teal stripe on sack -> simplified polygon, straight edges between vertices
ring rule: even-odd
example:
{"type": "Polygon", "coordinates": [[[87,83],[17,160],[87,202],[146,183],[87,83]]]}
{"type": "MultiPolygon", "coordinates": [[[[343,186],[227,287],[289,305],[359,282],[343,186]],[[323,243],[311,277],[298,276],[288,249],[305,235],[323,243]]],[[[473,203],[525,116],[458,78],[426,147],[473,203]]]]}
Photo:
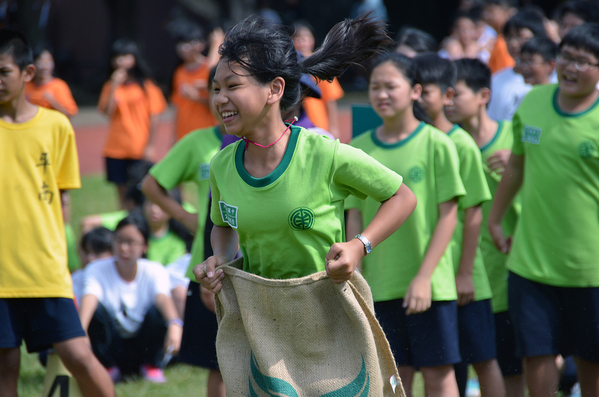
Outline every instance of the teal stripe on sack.
{"type": "Polygon", "coordinates": [[[349,384],[335,391],[326,394],[321,397],[367,397],[369,394],[369,376],[366,370],[364,359],[362,356],[362,367],[357,377],[349,384]]]}

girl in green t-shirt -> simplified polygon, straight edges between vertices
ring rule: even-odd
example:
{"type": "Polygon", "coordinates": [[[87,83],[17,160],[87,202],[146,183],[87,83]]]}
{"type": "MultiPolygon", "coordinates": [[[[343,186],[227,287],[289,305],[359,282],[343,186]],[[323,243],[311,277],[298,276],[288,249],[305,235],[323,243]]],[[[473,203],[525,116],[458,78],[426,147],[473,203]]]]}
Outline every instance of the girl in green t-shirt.
{"type": "Polygon", "coordinates": [[[283,27],[272,25],[261,18],[251,17],[239,23],[227,34],[219,52],[221,56],[214,79],[213,104],[228,133],[245,139],[229,146],[214,157],[209,170],[213,197],[211,216],[214,226],[211,238],[214,255],[194,268],[196,278],[205,288],[217,294],[221,289],[224,272],[216,267],[232,261],[240,246],[244,259],[244,269],[266,277],[288,278],[304,276],[325,269],[333,282],[340,283],[350,279],[359,261],[373,248],[394,232],[413,211],[416,202],[412,193],[402,182],[400,177],[361,152],[338,142],[318,137],[300,128],[285,126],[280,112],[297,105],[301,97],[300,78],[304,72],[322,80],[331,80],[350,66],[367,58],[390,41],[381,22],[363,16],[337,24],[327,36],[321,48],[309,57],[299,60],[291,38],[283,27]],[[371,223],[358,238],[343,243],[343,201],[349,194],[374,197],[383,204],[371,223]],[[288,209],[291,200],[296,207],[288,209]]]}
{"type": "MultiPolygon", "coordinates": [[[[375,61],[369,80],[369,97],[375,112],[384,120],[381,126],[356,138],[351,145],[363,150],[389,168],[405,177],[405,183],[416,195],[418,205],[414,213],[401,228],[385,241],[373,255],[363,259],[363,274],[371,287],[375,303],[375,311],[391,345],[405,389],[410,391],[415,368],[419,368],[424,378],[427,395],[459,396],[453,365],[460,361],[458,342],[456,291],[451,253],[448,249],[457,221],[457,198],[465,193],[459,174],[459,161],[455,146],[447,135],[421,120],[420,115],[424,112],[417,101],[422,93],[422,86],[417,81],[416,67],[414,61],[400,54],[390,53],[375,61]]],[[[379,205],[370,199],[358,200],[352,197],[345,202],[348,209],[348,235],[371,223],[379,205]]]]}

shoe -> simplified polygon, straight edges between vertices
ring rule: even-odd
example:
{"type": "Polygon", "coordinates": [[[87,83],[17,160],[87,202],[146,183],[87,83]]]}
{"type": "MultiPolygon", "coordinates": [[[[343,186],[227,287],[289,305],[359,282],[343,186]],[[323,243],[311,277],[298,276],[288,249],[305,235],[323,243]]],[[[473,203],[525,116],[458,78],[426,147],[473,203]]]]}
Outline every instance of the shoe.
{"type": "Polygon", "coordinates": [[[160,368],[147,364],[141,366],[140,372],[144,379],[154,383],[165,383],[166,381],[163,370],[160,368]]]}
{"type": "Polygon", "coordinates": [[[110,376],[112,380],[115,384],[121,380],[121,372],[119,368],[115,366],[109,368],[107,368],[107,371],[110,376]]]}

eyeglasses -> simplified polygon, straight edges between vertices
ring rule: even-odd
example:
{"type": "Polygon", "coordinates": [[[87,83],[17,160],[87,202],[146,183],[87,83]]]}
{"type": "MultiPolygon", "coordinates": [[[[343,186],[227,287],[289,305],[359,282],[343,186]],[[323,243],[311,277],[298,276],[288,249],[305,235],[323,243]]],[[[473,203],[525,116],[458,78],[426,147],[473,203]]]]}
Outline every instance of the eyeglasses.
{"type": "Polygon", "coordinates": [[[142,246],[146,243],[133,240],[116,238],[114,240],[114,244],[117,245],[123,246],[126,245],[130,247],[137,247],[142,246]]]}
{"type": "Polygon", "coordinates": [[[599,64],[595,64],[591,63],[584,59],[575,59],[564,53],[559,53],[556,58],[556,62],[561,65],[564,66],[570,63],[573,63],[576,69],[581,72],[587,72],[591,67],[595,67],[599,66],[599,64]]]}
{"type": "Polygon", "coordinates": [[[528,60],[516,59],[516,64],[519,66],[525,66],[532,67],[541,66],[545,64],[544,62],[535,60],[528,60]]]}

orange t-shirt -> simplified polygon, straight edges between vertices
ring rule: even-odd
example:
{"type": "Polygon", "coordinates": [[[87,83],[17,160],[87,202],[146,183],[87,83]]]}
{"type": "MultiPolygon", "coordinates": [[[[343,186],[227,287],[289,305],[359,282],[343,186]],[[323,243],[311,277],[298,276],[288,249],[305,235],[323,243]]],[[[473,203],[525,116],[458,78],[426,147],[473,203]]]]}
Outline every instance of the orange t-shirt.
{"type": "Polygon", "coordinates": [[[30,103],[46,108],[53,109],[49,101],[45,98],[46,94],[52,95],[58,102],[62,106],[67,110],[66,117],[72,117],[78,113],[78,107],[66,82],[58,78],[52,78],[52,80],[42,85],[38,85],[32,81],[26,84],[25,89],[25,96],[30,103]]]}
{"type": "MultiPolygon", "coordinates": [[[[145,80],[143,89],[138,83],[129,83],[119,86],[115,91],[116,109],[111,117],[108,136],[105,145],[103,153],[105,157],[120,159],[142,159],[149,137],[150,117],[164,111],[167,106],[163,93],[151,80],[145,80]]],[[[110,98],[111,84],[110,81],[104,84],[97,108],[104,113],[110,98]]]]}
{"type": "Polygon", "coordinates": [[[331,82],[321,81],[317,84],[321,91],[321,98],[306,97],[303,104],[304,109],[307,115],[314,125],[327,131],[328,131],[329,127],[328,113],[326,107],[326,102],[335,101],[343,97],[344,92],[336,78],[331,82]]]}
{"type": "Polygon", "coordinates": [[[488,64],[492,74],[496,72],[507,67],[514,67],[516,63],[509,53],[507,48],[507,44],[503,35],[501,33],[497,38],[494,46],[491,52],[488,64]]]}
{"type": "MultiPolygon", "coordinates": [[[[176,129],[177,139],[180,139],[193,130],[198,129],[211,127],[218,124],[211,111],[209,105],[191,100],[181,94],[180,87],[185,84],[195,84],[201,81],[206,82],[207,85],[210,70],[205,62],[195,69],[190,70],[183,65],[179,66],[176,70],[173,77],[173,92],[171,96],[171,102],[177,107],[176,120],[176,129]]],[[[202,98],[208,99],[207,88],[200,91],[202,98]]]]}

